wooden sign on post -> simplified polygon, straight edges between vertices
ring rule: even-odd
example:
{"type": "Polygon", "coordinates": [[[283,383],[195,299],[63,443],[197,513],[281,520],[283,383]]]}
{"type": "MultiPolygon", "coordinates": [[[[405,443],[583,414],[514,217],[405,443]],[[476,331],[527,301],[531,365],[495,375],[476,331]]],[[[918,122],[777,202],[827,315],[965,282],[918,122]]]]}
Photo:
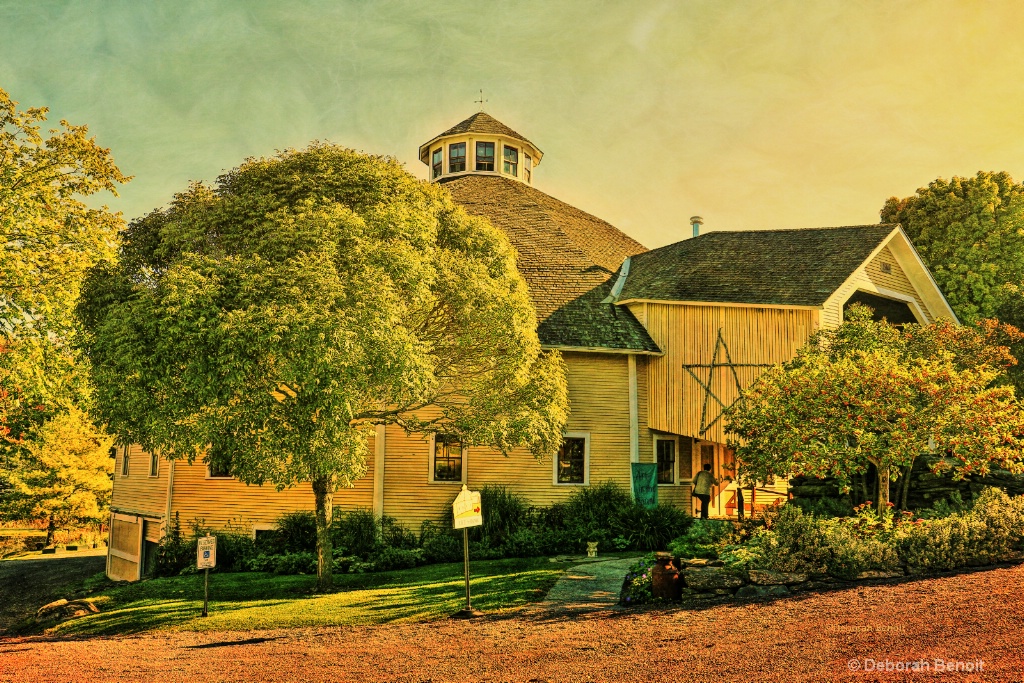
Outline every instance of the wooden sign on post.
{"type": "Polygon", "coordinates": [[[456,617],[464,618],[478,616],[482,613],[472,608],[470,593],[468,527],[482,525],[482,518],[481,497],[479,492],[470,491],[464,484],[462,490],[453,503],[453,528],[458,529],[463,529],[464,534],[464,567],[466,598],[465,608],[456,613],[456,617]]]}
{"type": "Polygon", "coordinates": [[[204,602],[202,616],[204,617],[208,616],[208,601],[209,569],[216,567],[216,537],[207,534],[207,536],[198,538],[197,549],[197,569],[205,569],[204,586],[204,602]]]}

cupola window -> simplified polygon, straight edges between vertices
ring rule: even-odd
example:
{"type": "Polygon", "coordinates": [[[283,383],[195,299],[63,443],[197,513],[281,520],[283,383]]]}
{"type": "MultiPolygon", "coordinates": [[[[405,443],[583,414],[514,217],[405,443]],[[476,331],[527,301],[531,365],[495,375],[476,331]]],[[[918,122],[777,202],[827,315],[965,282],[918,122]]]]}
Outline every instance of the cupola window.
{"type": "Polygon", "coordinates": [[[434,149],[432,156],[432,178],[437,178],[442,175],[443,158],[442,148],[434,149]]]}
{"type": "Polygon", "coordinates": [[[528,154],[524,153],[524,160],[523,164],[524,168],[524,176],[523,178],[525,182],[530,183],[532,175],[532,157],[528,154]]]}
{"type": "Polygon", "coordinates": [[[449,145],[449,173],[465,172],[466,168],[466,143],[461,142],[449,145]]]}
{"type": "Polygon", "coordinates": [[[495,144],[492,142],[476,142],[476,171],[495,171],[495,144]]]}
{"type": "Polygon", "coordinates": [[[518,176],[518,150],[512,147],[504,146],[503,149],[503,169],[504,173],[514,176],[518,176]]]}

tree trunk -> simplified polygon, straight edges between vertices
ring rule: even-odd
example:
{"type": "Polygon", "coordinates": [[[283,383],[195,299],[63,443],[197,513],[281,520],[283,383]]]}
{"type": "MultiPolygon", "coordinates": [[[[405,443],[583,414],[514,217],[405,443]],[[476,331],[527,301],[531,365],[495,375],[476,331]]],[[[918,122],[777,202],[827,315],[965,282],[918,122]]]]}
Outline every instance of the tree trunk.
{"type": "Polygon", "coordinates": [[[901,510],[907,510],[907,501],[909,493],[910,483],[910,476],[913,469],[913,460],[911,464],[904,468],[903,479],[901,483],[899,505],[901,510]]]}
{"type": "Polygon", "coordinates": [[[333,588],[333,550],[330,532],[333,512],[334,476],[322,476],[316,478],[311,482],[315,498],[315,507],[317,542],[317,557],[318,561],[317,572],[318,577],[317,586],[317,591],[325,591],[333,588]]]}
{"type": "Polygon", "coordinates": [[[889,469],[886,467],[877,466],[878,494],[877,509],[880,514],[886,508],[889,501],[890,475],[889,469]]]}

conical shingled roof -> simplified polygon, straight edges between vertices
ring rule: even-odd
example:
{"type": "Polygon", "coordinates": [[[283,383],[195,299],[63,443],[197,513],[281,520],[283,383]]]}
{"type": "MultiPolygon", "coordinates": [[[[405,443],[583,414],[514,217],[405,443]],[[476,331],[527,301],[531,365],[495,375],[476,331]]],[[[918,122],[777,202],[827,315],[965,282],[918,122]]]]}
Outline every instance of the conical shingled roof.
{"type": "Polygon", "coordinates": [[[440,134],[436,138],[465,133],[474,133],[500,135],[514,138],[528,143],[536,149],[539,149],[531,141],[485,112],[481,111],[471,116],[440,134]]]}
{"type": "Polygon", "coordinates": [[[616,271],[626,257],[646,251],[645,247],[606,222],[554,198],[528,185],[502,176],[470,174],[440,181],[470,214],[487,218],[492,225],[506,233],[517,251],[517,267],[525,279],[538,316],[538,335],[542,344],[560,347],[591,348],[625,351],[659,352],[659,348],[627,308],[604,302],[611,289],[616,271]]]}

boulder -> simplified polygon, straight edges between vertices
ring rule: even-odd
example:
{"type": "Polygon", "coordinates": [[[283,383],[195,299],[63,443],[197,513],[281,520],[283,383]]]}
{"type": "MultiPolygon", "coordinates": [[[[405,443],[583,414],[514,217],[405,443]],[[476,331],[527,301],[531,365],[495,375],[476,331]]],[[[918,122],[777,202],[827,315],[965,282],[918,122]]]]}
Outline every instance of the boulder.
{"type": "Polygon", "coordinates": [[[687,567],[704,567],[708,566],[709,560],[704,558],[692,558],[690,559],[684,559],[680,562],[687,567]]]}
{"type": "Polygon", "coordinates": [[[779,585],[792,585],[806,582],[809,578],[805,573],[785,572],[780,572],[765,570],[752,569],[748,571],[748,579],[750,583],[764,586],[779,585]]]}
{"type": "Polygon", "coordinates": [[[746,585],[739,588],[734,595],[738,598],[757,598],[776,597],[788,595],[791,591],[783,585],[746,585]]]}
{"type": "Polygon", "coordinates": [[[62,611],[62,608],[69,604],[67,599],[58,599],[39,608],[36,615],[36,620],[39,621],[45,620],[51,618],[57,618],[62,611]]]}
{"type": "Polygon", "coordinates": [[[902,571],[887,571],[869,570],[860,573],[854,578],[857,580],[885,579],[905,576],[902,571]]]}
{"type": "Polygon", "coordinates": [[[682,574],[688,587],[701,591],[713,591],[717,589],[733,589],[745,585],[746,581],[735,573],[722,567],[688,567],[682,574]]]}
{"type": "Polygon", "coordinates": [[[77,600],[69,601],[65,599],[60,599],[43,606],[37,611],[36,620],[37,623],[55,619],[58,620],[63,620],[85,616],[100,612],[99,608],[92,602],[87,600],[77,600]]]}

